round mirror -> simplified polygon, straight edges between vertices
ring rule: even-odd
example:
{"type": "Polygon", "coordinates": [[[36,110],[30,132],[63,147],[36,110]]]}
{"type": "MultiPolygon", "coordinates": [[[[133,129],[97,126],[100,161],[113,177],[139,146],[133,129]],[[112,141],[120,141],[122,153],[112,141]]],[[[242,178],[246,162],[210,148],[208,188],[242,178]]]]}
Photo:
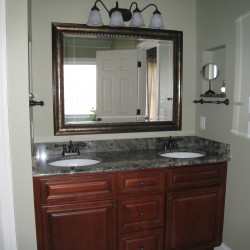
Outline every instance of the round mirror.
{"type": "Polygon", "coordinates": [[[212,95],[216,93],[212,90],[211,89],[211,82],[218,77],[219,73],[218,66],[216,64],[210,63],[208,63],[206,64],[202,67],[201,72],[200,72],[204,79],[208,81],[209,81],[209,90],[206,92],[204,93],[207,95],[212,95]]]}
{"type": "Polygon", "coordinates": [[[210,63],[205,64],[202,68],[201,73],[201,74],[205,80],[211,81],[217,78],[219,74],[218,66],[216,64],[210,63]]]}

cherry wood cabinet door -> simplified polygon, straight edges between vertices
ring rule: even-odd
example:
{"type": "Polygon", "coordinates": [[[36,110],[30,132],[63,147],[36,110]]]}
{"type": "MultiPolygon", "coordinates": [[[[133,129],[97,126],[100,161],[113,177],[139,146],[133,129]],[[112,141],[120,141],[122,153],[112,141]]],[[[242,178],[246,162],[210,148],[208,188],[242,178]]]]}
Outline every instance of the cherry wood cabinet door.
{"type": "Polygon", "coordinates": [[[221,187],[211,187],[213,188],[208,188],[178,192],[175,192],[167,194],[166,219],[166,241],[165,248],[166,250],[181,249],[208,249],[220,245],[222,240],[223,215],[224,211],[224,204],[225,190],[221,187]]]}
{"type": "Polygon", "coordinates": [[[42,214],[44,250],[116,250],[116,239],[117,235],[116,233],[117,229],[116,227],[117,223],[116,219],[117,213],[116,203],[113,201],[104,201],[100,202],[92,202],[75,204],[59,205],[42,208],[42,214]]]}
{"type": "Polygon", "coordinates": [[[141,231],[119,235],[118,242],[118,250],[162,250],[163,248],[163,238],[164,238],[163,234],[164,230],[162,229],[154,229],[156,230],[151,230],[141,231]]]}

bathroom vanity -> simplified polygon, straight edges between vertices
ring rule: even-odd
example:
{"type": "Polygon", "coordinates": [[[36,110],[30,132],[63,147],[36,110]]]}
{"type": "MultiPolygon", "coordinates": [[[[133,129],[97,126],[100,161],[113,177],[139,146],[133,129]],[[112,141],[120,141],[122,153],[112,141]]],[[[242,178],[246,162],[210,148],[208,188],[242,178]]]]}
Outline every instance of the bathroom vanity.
{"type": "MultiPolygon", "coordinates": [[[[48,160],[34,159],[33,170],[38,248],[39,250],[48,249],[59,250],[74,249],[95,250],[99,249],[108,250],[143,250],[198,249],[202,250],[211,249],[221,244],[222,240],[227,164],[229,157],[229,145],[195,137],[184,137],[179,144],[189,145],[189,150],[203,152],[205,156],[197,158],[168,158],[160,156],[161,146],[155,139],[124,140],[98,143],[102,148],[110,151],[96,152],[98,142],[91,142],[80,157],[95,157],[101,161],[96,165],[74,168],[50,167],[49,162],[57,157],[57,153],[47,159],[48,160]],[[136,150],[122,151],[120,146],[133,148],[137,145],[136,150]],[[95,148],[95,152],[91,152],[91,147],[95,148]],[[136,144],[131,146],[131,141],[136,144]]],[[[41,153],[43,145],[38,145],[35,151],[41,153]]],[[[47,150],[51,147],[46,145],[47,150]]]]}

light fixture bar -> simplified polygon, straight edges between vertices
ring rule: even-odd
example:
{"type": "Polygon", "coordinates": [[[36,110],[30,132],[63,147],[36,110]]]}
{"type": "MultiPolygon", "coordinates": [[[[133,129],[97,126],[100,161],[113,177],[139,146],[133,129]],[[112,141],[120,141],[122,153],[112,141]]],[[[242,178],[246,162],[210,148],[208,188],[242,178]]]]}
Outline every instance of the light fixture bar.
{"type": "Polygon", "coordinates": [[[110,10],[109,10],[101,0],[97,0],[91,10],[87,24],[87,25],[92,26],[102,26],[103,24],[97,3],[100,2],[106,10],[108,13],[110,18],[110,22],[109,25],[112,26],[124,26],[124,22],[127,22],[131,20],[130,25],[130,27],[144,27],[145,25],[143,17],[141,13],[146,9],[151,6],[155,7],[155,11],[153,13],[150,23],[149,28],[164,28],[162,17],[160,12],[155,4],[149,4],[141,10],[138,8],[138,4],[136,2],[132,2],[129,8],[130,9],[120,8],[119,9],[118,1],[116,1],[116,6],[110,10]],[[133,5],[135,5],[135,8],[132,13],[132,9],[133,5]]]}

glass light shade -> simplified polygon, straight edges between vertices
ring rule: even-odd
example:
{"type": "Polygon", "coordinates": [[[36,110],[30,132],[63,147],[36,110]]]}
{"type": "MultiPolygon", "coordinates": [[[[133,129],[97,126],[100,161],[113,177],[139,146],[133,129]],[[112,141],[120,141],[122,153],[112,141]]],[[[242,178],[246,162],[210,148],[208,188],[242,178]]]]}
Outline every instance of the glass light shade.
{"type": "Polygon", "coordinates": [[[142,12],[134,12],[131,19],[130,26],[131,27],[144,27],[145,25],[143,17],[141,13],[142,12]]]}
{"type": "Polygon", "coordinates": [[[151,19],[151,21],[149,27],[150,28],[160,28],[158,29],[164,28],[164,26],[161,14],[157,13],[154,13],[151,19]]]}
{"type": "Polygon", "coordinates": [[[89,26],[102,26],[103,24],[100,13],[98,10],[92,10],[90,13],[87,24],[89,26]]]}
{"type": "Polygon", "coordinates": [[[115,11],[111,14],[110,21],[109,25],[112,26],[125,26],[122,15],[120,11],[117,10],[115,11]]]}

